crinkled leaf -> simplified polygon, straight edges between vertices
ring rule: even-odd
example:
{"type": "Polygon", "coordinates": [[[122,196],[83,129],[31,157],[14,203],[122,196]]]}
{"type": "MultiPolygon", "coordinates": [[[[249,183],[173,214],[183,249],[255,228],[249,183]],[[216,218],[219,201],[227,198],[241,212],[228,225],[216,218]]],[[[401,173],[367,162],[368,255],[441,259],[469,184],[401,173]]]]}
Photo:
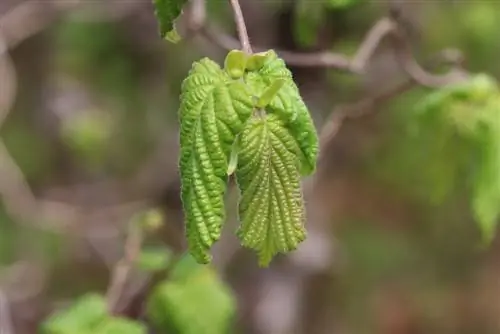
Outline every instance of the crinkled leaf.
{"type": "Polygon", "coordinates": [[[223,221],[225,217],[224,198],[227,181],[227,173],[230,153],[236,135],[241,131],[253,108],[251,96],[243,82],[230,80],[226,73],[214,62],[205,58],[194,63],[188,76],[182,84],[181,103],[179,114],[180,120],[180,159],[181,191],[186,223],[186,232],[191,253],[199,263],[208,263],[211,257],[208,251],[214,242],[219,239],[223,221]]]}
{"type": "Polygon", "coordinates": [[[229,329],[235,312],[236,302],[230,290],[224,284],[210,267],[203,267],[195,263],[188,261],[189,275],[185,276],[180,280],[173,278],[159,284],[153,291],[148,301],[147,312],[150,319],[157,328],[169,333],[173,332],[181,334],[214,334],[227,333],[229,329]]]}
{"type": "Polygon", "coordinates": [[[237,233],[243,246],[251,248],[258,252],[260,266],[267,266],[274,255],[294,250],[306,237],[306,232],[304,228],[305,212],[300,183],[299,162],[297,155],[297,143],[292,134],[285,126],[284,122],[276,115],[269,115],[262,118],[256,117],[250,120],[240,135],[240,147],[236,177],[241,194],[239,205],[239,216],[241,225],[237,233]]]}
{"type": "Polygon", "coordinates": [[[292,135],[296,140],[299,148],[298,152],[300,160],[300,170],[302,175],[310,175],[315,171],[319,148],[318,137],[315,126],[307,107],[302,99],[299,90],[294,81],[291,73],[286,66],[285,62],[277,56],[275,52],[271,50],[267,52],[267,60],[260,69],[248,73],[246,81],[251,88],[255,96],[260,97],[277,81],[284,80],[284,84],[271,101],[266,108],[266,111],[279,115],[285,122],[292,135]]]}
{"type": "Polygon", "coordinates": [[[183,7],[188,0],[152,0],[155,7],[155,14],[159,23],[160,29],[160,34],[162,38],[165,38],[175,43],[180,40],[180,36],[176,33],[174,22],[182,12],[183,7]]]}

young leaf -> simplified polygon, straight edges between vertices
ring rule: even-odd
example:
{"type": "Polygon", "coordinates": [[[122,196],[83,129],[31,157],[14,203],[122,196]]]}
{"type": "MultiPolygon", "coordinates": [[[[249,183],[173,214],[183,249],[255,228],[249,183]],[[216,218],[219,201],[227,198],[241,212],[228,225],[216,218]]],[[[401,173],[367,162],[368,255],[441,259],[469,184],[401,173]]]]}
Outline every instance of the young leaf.
{"type": "Polygon", "coordinates": [[[100,295],[91,293],[84,296],[79,299],[68,309],[54,314],[42,325],[42,333],[47,334],[87,333],[106,319],[108,313],[105,299],[100,295]]]}
{"type": "Polygon", "coordinates": [[[146,326],[138,322],[130,320],[123,318],[114,317],[110,317],[101,323],[95,328],[91,331],[87,331],[96,334],[147,334],[148,332],[146,326]]]}
{"type": "Polygon", "coordinates": [[[307,107],[302,99],[299,90],[294,81],[291,73],[282,59],[278,58],[277,54],[270,49],[267,53],[267,59],[259,70],[247,73],[246,82],[251,88],[255,96],[261,96],[271,86],[278,80],[283,80],[284,84],[267,106],[266,110],[272,113],[279,115],[285,122],[288,129],[298,142],[301,174],[305,176],[310,175],[315,171],[319,148],[318,137],[316,129],[307,107]]]}
{"type": "Polygon", "coordinates": [[[474,178],[473,196],[472,205],[475,217],[478,222],[482,232],[485,243],[489,243],[494,236],[497,224],[500,217],[500,95],[496,94],[495,98],[490,98],[488,102],[484,107],[482,111],[483,116],[482,125],[477,127],[481,130],[477,131],[479,156],[476,162],[477,168],[474,178]]]}
{"type": "Polygon", "coordinates": [[[137,267],[144,271],[151,272],[155,272],[164,270],[168,267],[172,259],[172,252],[168,248],[164,247],[144,247],[141,252],[138,259],[137,263],[137,267]]]}
{"type": "Polygon", "coordinates": [[[246,68],[249,71],[256,71],[262,68],[267,60],[269,55],[268,52],[258,52],[260,53],[255,53],[250,56],[247,61],[246,68]]]}
{"type": "Polygon", "coordinates": [[[226,73],[214,62],[205,57],[194,64],[188,76],[183,82],[181,90],[181,104],[179,112],[180,124],[180,157],[181,193],[186,223],[186,232],[191,253],[199,263],[208,263],[211,257],[208,251],[214,242],[219,239],[223,221],[225,217],[224,198],[227,181],[228,160],[236,136],[242,129],[253,109],[251,97],[243,82],[230,80],[226,73]]]}
{"type": "Polygon", "coordinates": [[[154,289],[147,303],[147,315],[155,326],[167,333],[192,334],[215,334],[228,333],[231,322],[235,312],[236,302],[231,292],[210,267],[203,267],[191,261],[190,266],[194,266],[187,276],[183,276],[180,280],[175,278],[161,283],[154,289]]]}
{"type": "Polygon", "coordinates": [[[188,0],[152,0],[155,7],[155,14],[159,23],[160,29],[160,34],[162,38],[165,38],[172,42],[177,42],[180,38],[176,31],[174,23],[178,16],[182,13],[182,9],[185,4],[188,0]]]}
{"type": "Polygon", "coordinates": [[[297,143],[280,118],[276,115],[268,115],[261,118],[252,118],[240,135],[240,147],[236,177],[241,194],[239,205],[239,216],[241,225],[237,233],[243,246],[251,248],[258,252],[260,266],[267,266],[274,255],[280,252],[285,253],[293,250],[306,238],[306,232],[304,228],[305,212],[300,185],[299,162],[297,155],[298,148],[297,143]]]}
{"type": "Polygon", "coordinates": [[[228,54],[225,59],[224,65],[225,69],[228,73],[233,79],[239,79],[244,75],[247,61],[247,55],[240,50],[231,50],[228,54]]]}
{"type": "Polygon", "coordinates": [[[257,108],[263,108],[267,106],[274,98],[285,83],[285,79],[276,79],[263,93],[259,98],[256,105],[257,108]]]}

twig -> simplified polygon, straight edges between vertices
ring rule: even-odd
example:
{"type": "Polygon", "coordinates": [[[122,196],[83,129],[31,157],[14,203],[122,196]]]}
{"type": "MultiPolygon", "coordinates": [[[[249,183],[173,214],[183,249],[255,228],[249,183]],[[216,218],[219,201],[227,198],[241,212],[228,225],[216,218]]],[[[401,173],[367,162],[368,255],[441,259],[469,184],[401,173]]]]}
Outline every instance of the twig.
{"type": "Polygon", "coordinates": [[[248,34],[241,7],[238,0],[229,0],[233,10],[235,23],[237,27],[238,34],[242,49],[242,50],[248,54],[252,54],[252,49],[250,43],[248,34]]]}
{"type": "Polygon", "coordinates": [[[14,334],[14,327],[12,322],[9,301],[5,293],[0,288],[0,334],[14,334]]]}
{"type": "MultiPolygon", "coordinates": [[[[406,36],[400,22],[395,17],[384,17],[375,23],[366,35],[355,54],[352,58],[342,54],[331,52],[303,53],[283,50],[274,50],[287,64],[301,67],[332,68],[357,74],[363,74],[373,56],[383,40],[389,36],[392,40],[393,50],[403,70],[415,81],[421,85],[429,87],[439,87],[460,81],[466,78],[463,72],[452,71],[442,75],[437,75],[427,72],[414,58],[406,36]]],[[[199,32],[206,39],[227,50],[238,48],[238,40],[222,31],[215,26],[206,22],[200,23],[201,17],[207,17],[197,12],[198,19],[190,30],[199,32]]],[[[238,22],[243,22],[243,30],[238,28],[241,43],[243,47],[248,41],[245,24],[242,20],[241,9],[238,4],[237,0],[231,0],[231,3],[236,2],[235,18],[239,28],[238,22]],[[241,31],[246,32],[241,37],[241,31]]],[[[258,53],[267,49],[253,46],[258,53]]],[[[198,11],[203,10],[202,6],[196,6],[198,11]]]]}
{"type": "Polygon", "coordinates": [[[108,288],[106,296],[108,304],[108,309],[111,314],[116,313],[122,295],[128,282],[131,273],[134,265],[140,253],[143,240],[143,234],[141,228],[132,220],[125,243],[124,256],[116,265],[112,271],[111,276],[110,284],[108,288]]]}

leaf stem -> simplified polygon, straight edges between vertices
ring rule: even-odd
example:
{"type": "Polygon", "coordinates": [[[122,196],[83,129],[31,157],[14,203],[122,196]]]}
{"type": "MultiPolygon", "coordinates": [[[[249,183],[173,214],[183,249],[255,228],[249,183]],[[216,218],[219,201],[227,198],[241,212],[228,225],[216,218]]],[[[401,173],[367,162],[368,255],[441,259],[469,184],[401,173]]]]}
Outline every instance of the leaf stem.
{"type": "Polygon", "coordinates": [[[238,34],[242,49],[245,53],[249,54],[253,53],[250,43],[248,34],[241,7],[238,0],[229,0],[233,10],[235,22],[237,27],[238,34]]]}

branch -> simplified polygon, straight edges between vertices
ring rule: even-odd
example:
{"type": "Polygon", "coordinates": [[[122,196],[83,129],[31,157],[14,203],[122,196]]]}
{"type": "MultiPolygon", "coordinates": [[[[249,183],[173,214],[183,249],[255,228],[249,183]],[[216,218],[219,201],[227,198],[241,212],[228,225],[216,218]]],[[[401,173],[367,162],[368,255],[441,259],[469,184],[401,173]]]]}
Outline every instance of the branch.
{"type": "Polygon", "coordinates": [[[252,50],[249,39],[241,7],[238,0],[229,0],[231,5],[233,9],[234,17],[238,32],[239,38],[241,44],[242,50],[248,54],[252,54],[252,50]]]}
{"type": "MultiPolygon", "coordinates": [[[[464,71],[454,71],[441,75],[436,75],[428,72],[414,59],[405,31],[399,18],[392,16],[379,19],[368,32],[353,57],[333,52],[302,53],[283,50],[274,50],[287,64],[301,67],[322,68],[332,68],[357,74],[363,74],[375,53],[379,48],[382,41],[389,37],[392,41],[392,47],[398,62],[409,77],[420,85],[430,87],[439,87],[458,82],[467,78],[464,71]]],[[[237,0],[230,0],[233,5],[236,21],[238,28],[240,42],[213,25],[206,22],[206,13],[199,12],[207,9],[203,6],[204,0],[194,0],[193,8],[197,9],[196,18],[188,22],[190,31],[197,32],[206,39],[226,50],[238,49],[240,43],[244,47],[249,44],[247,33],[240,7],[237,0]]],[[[257,53],[268,49],[253,46],[257,53]]]]}
{"type": "Polygon", "coordinates": [[[3,334],[15,334],[14,329],[10,308],[9,301],[6,294],[5,294],[3,290],[0,289],[0,333],[3,334]]]}
{"type": "Polygon", "coordinates": [[[117,263],[112,271],[110,283],[106,294],[106,298],[108,303],[108,309],[111,314],[116,313],[121,297],[124,292],[134,265],[140,254],[143,240],[143,234],[141,228],[136,224],[135,220],[131,220],[130,226],[125,243],[125,249],[123,258],[117,263]]]}

